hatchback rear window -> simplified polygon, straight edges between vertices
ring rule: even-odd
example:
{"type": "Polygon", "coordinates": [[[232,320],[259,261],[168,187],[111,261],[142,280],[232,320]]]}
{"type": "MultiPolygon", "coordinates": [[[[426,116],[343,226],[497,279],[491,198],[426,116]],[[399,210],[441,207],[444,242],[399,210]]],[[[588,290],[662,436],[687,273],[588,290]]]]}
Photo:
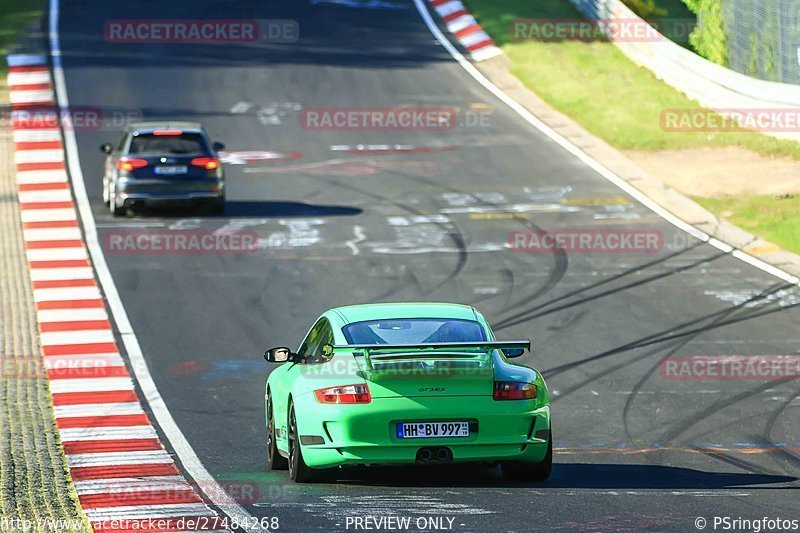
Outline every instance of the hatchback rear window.
{"type": "Polygon", "coordinates": [[[195,155],[207,155],[209,152],[207,144],[203,136],[198,133],[183,133],[179,135],[156,135],[147,133],[136,135],[132,138],[128,154],[140,155],[147,154],[195,155]]]}
{"type": "Polygon", "coordinates": [[[355,322],[343,327],[343,333],[349,344],[401,344],[424,343],[470,342],[479,342],[486,341],[486,336],[483,328],[478,322],[466,320],[450,319],[417,318],[413,319],[393,319],[355,322]]]}

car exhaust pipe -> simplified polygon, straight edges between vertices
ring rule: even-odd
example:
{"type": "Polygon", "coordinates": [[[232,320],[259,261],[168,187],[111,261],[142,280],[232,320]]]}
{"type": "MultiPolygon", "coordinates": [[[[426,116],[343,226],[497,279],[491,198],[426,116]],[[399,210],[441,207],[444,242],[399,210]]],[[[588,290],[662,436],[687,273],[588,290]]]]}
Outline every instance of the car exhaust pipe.
{"type": "Polygon", "coordinates": [[[433,448],[427,447],[425,448],[421,448],[417,453],[416,462],[422,464],[444,464],[451,463],[453,460],[452,452],[449,448],[443,447],[439,447],[433,448]]]}
{"type": "Polygon", "coordinates": [[[417,453],[416,461],[420,463],[427,464],[431,462],[434,456],[433,454],[433,450],[429,448],[421,448],[417,453]]]}
{"type": "Polygon", "coordinates": [[[452,453],[449,448],[441,447],[436,452],[436,456],[437,462],[442,463],[447,463],[452,462],[452,453]]]}

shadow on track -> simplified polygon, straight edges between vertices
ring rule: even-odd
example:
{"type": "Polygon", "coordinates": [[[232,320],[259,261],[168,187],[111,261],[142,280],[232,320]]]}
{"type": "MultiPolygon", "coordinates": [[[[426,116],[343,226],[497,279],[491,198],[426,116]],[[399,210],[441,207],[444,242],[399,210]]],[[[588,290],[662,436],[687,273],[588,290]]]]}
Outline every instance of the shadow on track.
{"type": "Polygon", "coordinates": [[[266,201],[227,201],[225,215],[215,215],[207,213],[201,208],[190,206],[168,207],[152,207],[136,212],[135,215],[144,217],[155,216],[167,218],[184,217],[188,215],[213,218],[234,218],[238,217],[279,218],[306,217],[358,216],[364,211],[357,207],[317,204],[311,204],[300,202],[266,201]]]}
{"type": "MultiPolygon", "coordinates": [[[[318,482],[363,486],[402,487],[523,487],[547,489],[672,489],[697,490],[747,488],[763,488],[756,486],[783,484],[798,481],[798,477],[752,473],[708,472],[686,468],[657,465],[570,463],[555,464],[552,477],[545,483],[527,483],[509,482],[501,474],[499,467],[490,467],[454,465],[443,467],[405,467],[353,468],[324,474],[318,482]]],[[[797,487],[779,487],[764,487],[775,490],[786,489],[797,490],[797,487]]]]}

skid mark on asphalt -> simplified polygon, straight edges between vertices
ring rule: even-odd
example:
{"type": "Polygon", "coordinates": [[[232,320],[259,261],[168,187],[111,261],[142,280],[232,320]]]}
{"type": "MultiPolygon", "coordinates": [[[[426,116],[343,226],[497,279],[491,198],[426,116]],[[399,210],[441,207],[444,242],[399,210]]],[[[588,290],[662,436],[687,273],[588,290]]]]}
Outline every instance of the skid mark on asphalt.
{"type": "MultiPolygon", "coordinates": [[[[314,500],[309,500],[301,502],[281,502],[255,503],[255,507],[282,508],[299,508],[305,513],[311,513],[335,522],[337,526],[342,526],[340,522],[344,516],[400,516],[404,515],[425,516],[449,516],[454,517],[496,514],[497,512],[461,503],[451,503],[427,494],[421,495],[411,495],[406,492],[393,493],[372,496],[366,495],[359,495],[355,497],[348,495],[334,495],[322,496],[314,500]]],[[[458,518],[454,521],[458,524],[458,518]]]]}

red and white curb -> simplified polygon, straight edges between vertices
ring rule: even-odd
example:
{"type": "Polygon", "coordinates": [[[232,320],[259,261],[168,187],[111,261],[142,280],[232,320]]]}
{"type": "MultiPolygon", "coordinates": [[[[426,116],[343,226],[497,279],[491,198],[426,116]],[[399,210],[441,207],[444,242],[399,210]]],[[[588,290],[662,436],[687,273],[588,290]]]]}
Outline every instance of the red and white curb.
{"type": "Polygon", "coordinates": [[[482,61],[501,54],[500,50],[459,0],[429,0],[431,7],[443,20],[449,32],[453,34],[456,39],[468,52],[473,61],[482,61]]]}
{"type": "Polygon", "coordinates": [[[43,357],[62,445],[80,503],[95,531],[148,530],[148,520],[159,520],[158,531],[219,530],[218,516],[183,477],[170,454],[165,449],[134,391],[134,384],[117,347],[108,313],[85,245],[66,172],[62,137],[56,121],[27,120],[30,113],[58,115],[49,70],[45,56],[21,55],[8,57],[8,74],[18,190],[24,238],[38,320],[43,357]]]}

